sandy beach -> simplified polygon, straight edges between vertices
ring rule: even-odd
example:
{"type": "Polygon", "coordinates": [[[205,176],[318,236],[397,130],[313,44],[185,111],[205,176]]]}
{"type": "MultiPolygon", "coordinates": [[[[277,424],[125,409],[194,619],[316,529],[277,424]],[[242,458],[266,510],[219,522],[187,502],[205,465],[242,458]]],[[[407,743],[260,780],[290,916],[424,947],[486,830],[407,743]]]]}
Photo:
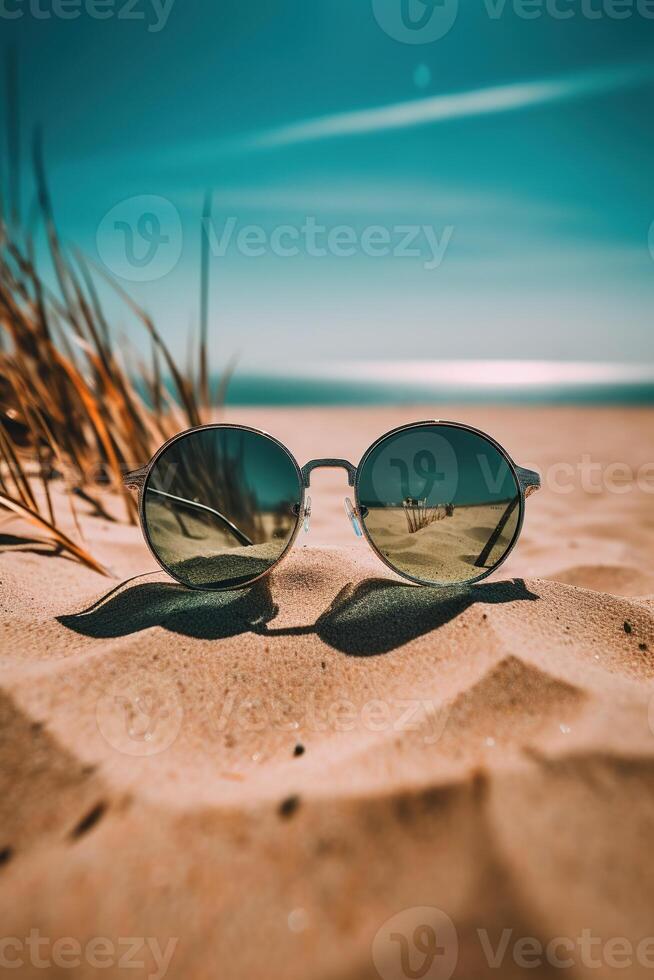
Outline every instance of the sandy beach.
{"type": "Polygon", "coordinates": [[[654,825],[654,417],[650,408],[429,408],[231,409],[228,419],[264,428],[288,445],[300,464],[320,456],[357,460],[378,435],[403,422],[436,417],[470,422],[497,438],[519,464],[541,471],[543,489],[529,498],[522,538],[501,570],[466,593],[447,594],[401,582],[353,532],[342,508],[348,481],[340,469],[312,474],[312,524],[279,568],[248,591],[215,594],[186,591],[157,569],[137,527],[124,523],[120,501],[107,500],[115,521],[84,515],[83,530],[93,553],[115,573],[111,580],[47,550],[18,519],[2,524],[0,560],[0,922],[16,977],[43,976],[28,940],[34,929],[44,941],[37,952],[58,977],[124,976],[128,956],[140,964],[126,975],[187,980],[364,980],[405,978],[646,977],[654,967],[654,886],[649,855],[654,825]]]}

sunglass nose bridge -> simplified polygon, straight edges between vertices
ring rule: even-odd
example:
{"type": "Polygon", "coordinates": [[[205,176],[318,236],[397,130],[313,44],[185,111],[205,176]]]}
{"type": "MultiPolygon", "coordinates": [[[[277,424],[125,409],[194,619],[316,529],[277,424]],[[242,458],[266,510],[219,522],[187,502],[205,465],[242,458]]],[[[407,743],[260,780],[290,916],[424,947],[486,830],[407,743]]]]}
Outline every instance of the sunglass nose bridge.
{"type": "Polygon", "coordinates": [[[350,521],[354,532],[357,537],[362,537],[362,531],[359,517],[354,507],[350,498],[346,497],[344,501],[346,514],[350,521]]]}

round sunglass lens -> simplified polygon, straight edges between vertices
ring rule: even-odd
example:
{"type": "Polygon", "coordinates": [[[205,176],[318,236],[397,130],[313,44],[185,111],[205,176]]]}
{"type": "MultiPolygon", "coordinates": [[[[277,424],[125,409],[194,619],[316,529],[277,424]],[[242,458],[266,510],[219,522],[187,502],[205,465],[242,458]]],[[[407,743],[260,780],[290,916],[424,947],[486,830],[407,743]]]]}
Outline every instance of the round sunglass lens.
{"type": "Polygon", "coordinates": [[[507,458],[493,442],[466,428],[441,424],[425,424],[400,430],[382,439],[365,456],[358,474],[357,497],[364,527],[373,546],[384,560],[402,575],[426,584],[462,584],[483,576],[499,564],[511,548],[518,530],[521,516],[521,496],[515,473],[507,458]]]}
{"type": "Polygon", "coordinates": [[[290,454],[277,442],[264,434],[236,427],[218,426],[193,431],[178,438],[161,452],[150,471],[144,488],[143,507],[144,528],[149,543],[158,560],[179,582],[196,588],[221,589],[246,585],[266,572],[280,559],[292,540],[297,526],[302,494],[299,471],[290,454]]]}

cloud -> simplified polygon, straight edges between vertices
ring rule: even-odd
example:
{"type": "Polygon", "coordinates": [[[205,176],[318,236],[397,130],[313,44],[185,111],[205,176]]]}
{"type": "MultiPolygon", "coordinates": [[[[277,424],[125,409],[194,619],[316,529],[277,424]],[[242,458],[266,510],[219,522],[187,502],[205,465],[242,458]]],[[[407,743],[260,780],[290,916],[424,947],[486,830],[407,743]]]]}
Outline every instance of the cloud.
{"type": "MultiPolygon", "coordinates": [[[[519,194],[471,189],[464,185],[424,180],[367,180],[325,182],[261,183],[220,186],[213,192],[213,204],[217,213],[228,211],[236,213],[321,215],[381,215],[415,216],[421,220],[435,216],[441,220],[460,220],[462,215],[474,217],[505,218],[510,214],[539,221],[564,221],[581,212],[570,205],[560,206],[548,201],[543,203],[519,194]]],[[[175,194],[175,203],[196,212],[202,205],[202,192],[189,189],[181,194],[177,188],[170,188],[168,193],[175,194]]]]}
{"type": "Polygon", "coordinates": [[[538,106],[571,101],[646,84],[654,79],[654,63],[587,70],[543,80],[534,80],[453,93],[366,109],[334,114],[305,120],[256,134],[240,143],[240,148],[270,148],[308,143],[331,138],[428,125],[453,120],[521,110],[538,106]]]}

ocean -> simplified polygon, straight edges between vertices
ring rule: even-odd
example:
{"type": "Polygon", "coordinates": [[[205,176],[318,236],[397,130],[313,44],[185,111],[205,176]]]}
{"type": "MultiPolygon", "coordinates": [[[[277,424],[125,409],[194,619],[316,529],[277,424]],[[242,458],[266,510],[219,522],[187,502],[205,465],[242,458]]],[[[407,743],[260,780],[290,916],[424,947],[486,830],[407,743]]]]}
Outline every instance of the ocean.
{"type": "Polygon", "coordinates": [[[654,364],[613,364],[593,362],[505,361],[348,362],[344,364],[304,365],[285,371],[247,371],[236,368],[228,385],[226,401],[228,405],[278,405],[282,406],[339,405],[387,405],[443,403],[542,404],[612,404],[633,405],[654,403],[654,364]]]}

